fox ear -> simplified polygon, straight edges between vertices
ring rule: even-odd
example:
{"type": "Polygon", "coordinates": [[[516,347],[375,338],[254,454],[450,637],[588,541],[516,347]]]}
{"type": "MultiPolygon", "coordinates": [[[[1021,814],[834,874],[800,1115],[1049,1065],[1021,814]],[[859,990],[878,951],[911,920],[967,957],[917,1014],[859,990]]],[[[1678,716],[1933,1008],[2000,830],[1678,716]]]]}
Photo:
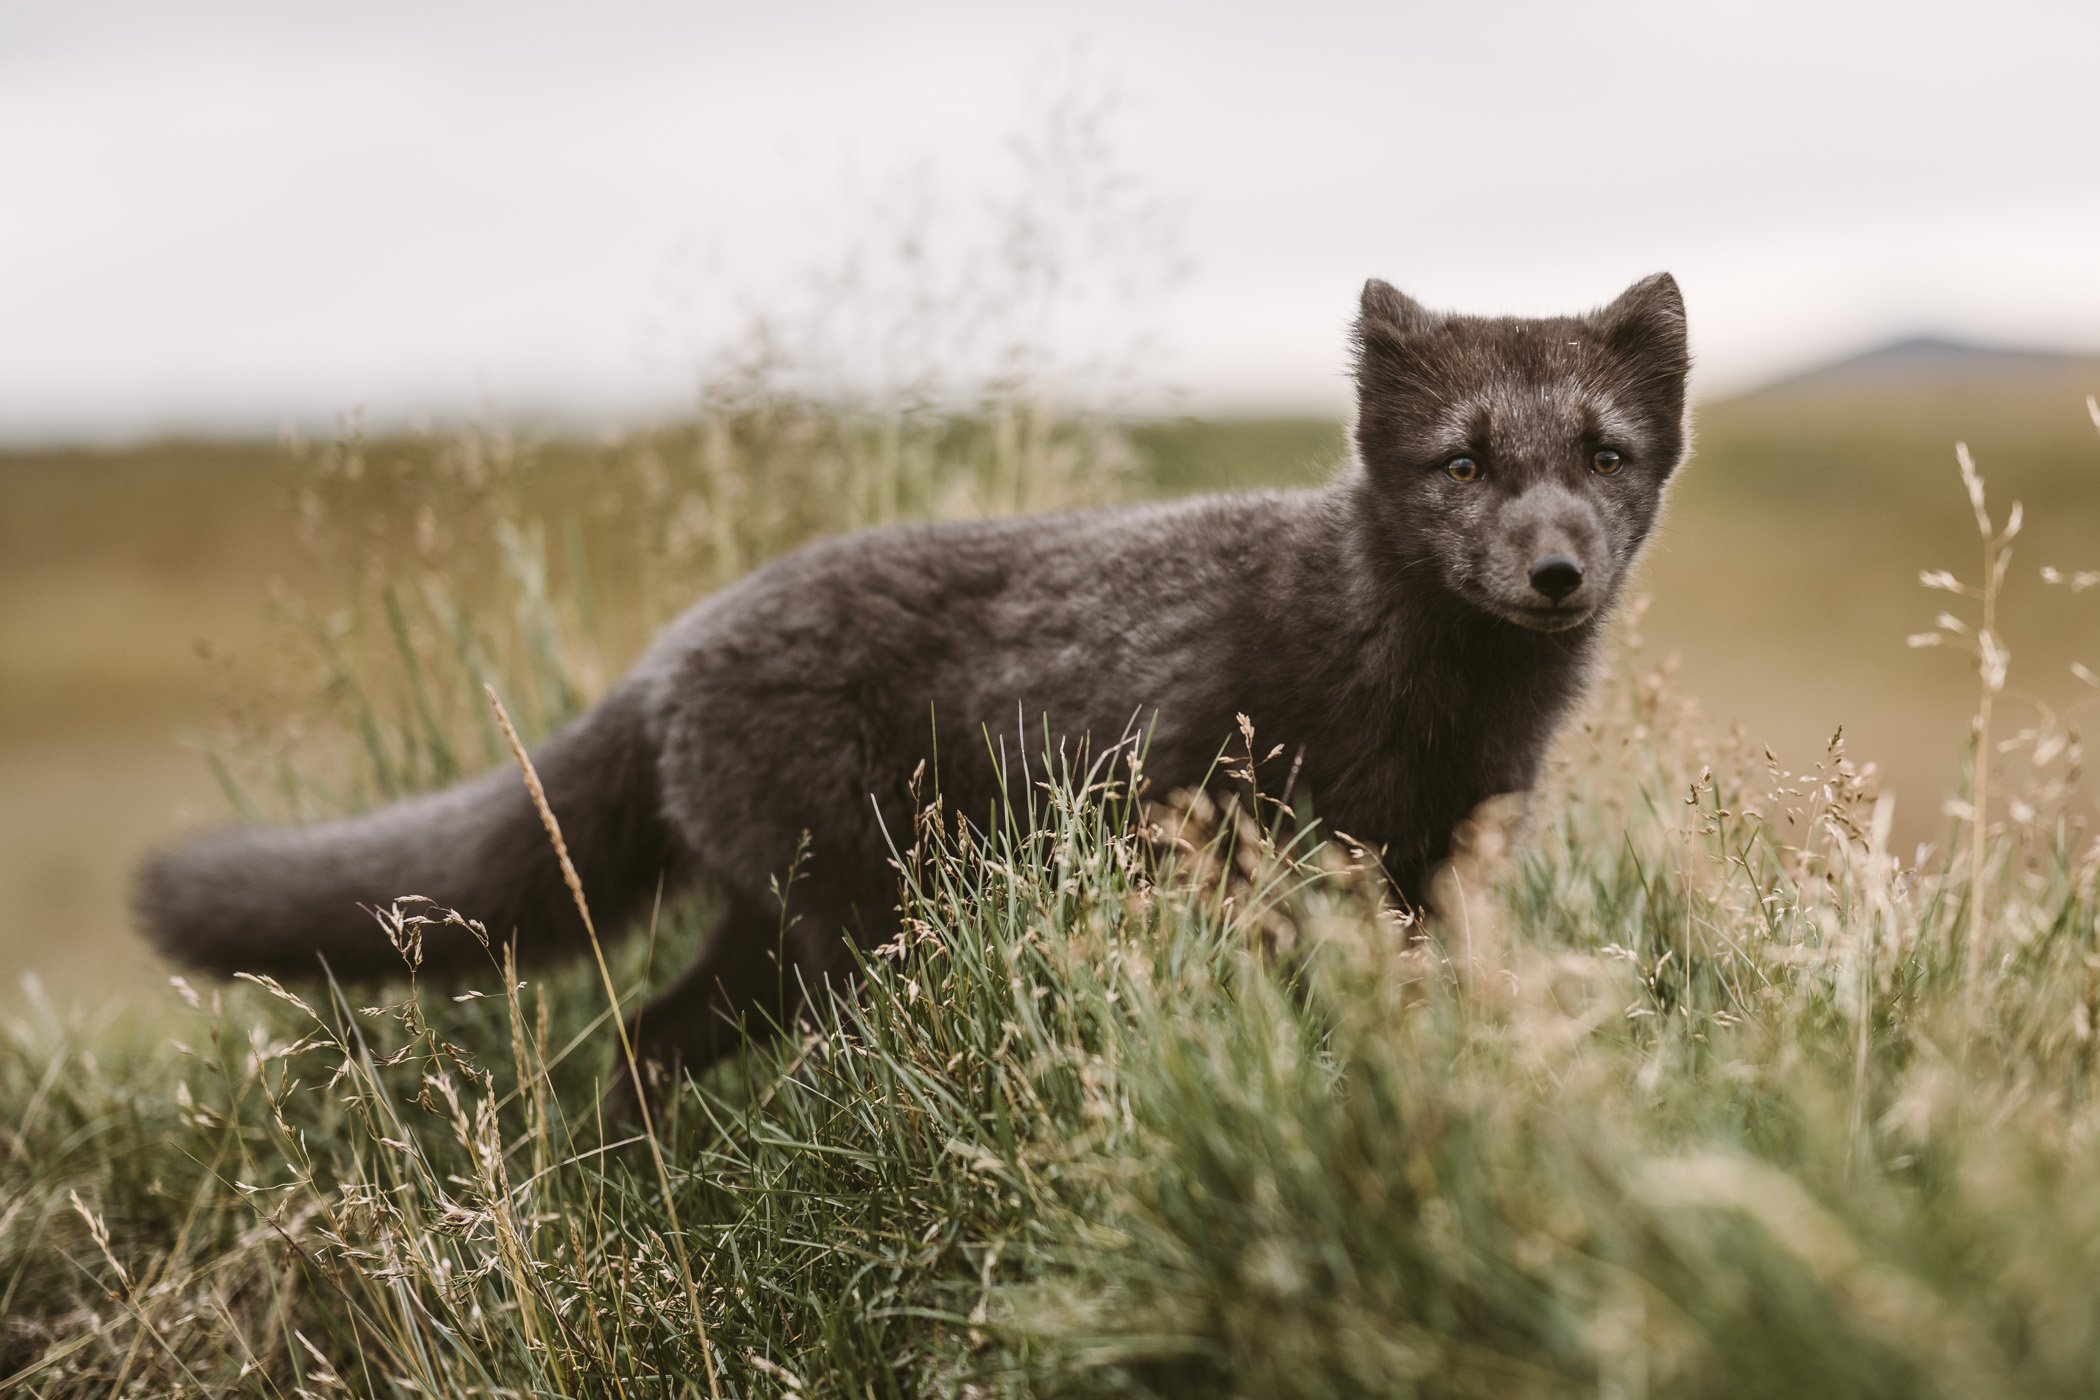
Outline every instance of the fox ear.
{"type": "Polygon", "coordinates": [[[1381,279],[1371,278],[1365,282],[1361,295],[1358,336],[1367,338],[1377,330],[1407,334],[1433,324],[1438,318],[1418,302],[1381,279]]]}
{"type": "Polygon", "coordinates": [[[1397,405],[1420,393],[1428,377],[1432,346],[1420,336],[1444,319],[1380,278],[1367,280],[1361,293],[1360,310],[1351,335],[1358,406],[1354,435],[1360,456],[1367,461],[1383,460],[1397,405]]]}
{"type": "Polygon", "coordinates": [[[1674,277],[1664,271],[1639,280],[1593,317],[1610,346],[1627,357],[1643,362],[1658,371],[1682,376],[1690,367],[1686,314],[1683,299],[1674,277]]]}

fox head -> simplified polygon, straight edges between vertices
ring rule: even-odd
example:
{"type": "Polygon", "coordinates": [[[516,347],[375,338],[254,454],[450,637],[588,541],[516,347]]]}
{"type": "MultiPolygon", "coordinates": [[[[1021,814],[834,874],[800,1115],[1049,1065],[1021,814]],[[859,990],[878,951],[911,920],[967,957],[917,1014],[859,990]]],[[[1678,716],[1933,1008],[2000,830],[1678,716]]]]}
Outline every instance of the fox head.
{"type": "Polygon", "coordinates": [[[1432,312],[1380,279],[1366,283],[1355,328],[1358,410],[1355,434],[1375,549],[1413,577],[1427,579],[1473,607],[1525,628],[1551,632],[1581,626],[1614,600],[1658,517],[1664,486],[1685,457],[1688,350],[1683,302],[1674,279],[1665,272],[1638,282],[1602,310],[1563,319],[1484,318],[1432,312]]]}

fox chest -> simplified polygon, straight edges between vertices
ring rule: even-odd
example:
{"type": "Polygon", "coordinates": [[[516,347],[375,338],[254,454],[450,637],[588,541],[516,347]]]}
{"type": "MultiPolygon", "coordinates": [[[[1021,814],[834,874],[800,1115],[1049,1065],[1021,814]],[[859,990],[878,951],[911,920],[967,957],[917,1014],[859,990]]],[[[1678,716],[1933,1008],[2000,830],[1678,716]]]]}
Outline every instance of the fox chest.
{"type": "Polygon", "coordinates": [[[1501,794],[1528,791],[1535,781],[1551,729],[1550,716],[1537,713],[1495,714],[1485,705],[1476,713],[1445,714],[1435,723],[1418,713],[1388,728],[1328,726],[1305,742],[1291,783],[1322,827],[1379,852],[1389,874],[1409,900],[1421,900],[1433,870],[1448,856],[1453,832],[1483,803],[1501,794]]]}

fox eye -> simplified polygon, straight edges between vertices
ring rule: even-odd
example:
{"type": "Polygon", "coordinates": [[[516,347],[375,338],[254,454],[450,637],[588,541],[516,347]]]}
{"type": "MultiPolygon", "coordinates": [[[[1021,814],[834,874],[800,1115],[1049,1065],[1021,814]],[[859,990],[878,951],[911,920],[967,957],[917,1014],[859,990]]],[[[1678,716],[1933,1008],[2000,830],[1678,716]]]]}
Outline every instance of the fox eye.
{"type": "Polygon", "coordinates": [[[1593,454],[1591,465],[1592,470],[1599,475],[1608,476],[1615,476],[1623,469],[1624,459],[1619,452],[1609,449],[1602,449],[1593,454]]]}
{"type": "Polygon", "coordinates": [[[1457,456],[1446,462],[1444,469],[1451,478],[1460,482],[1471,482],[1478,479],[1483,472],[1475,459],[1467,456],[1457,456]]]}

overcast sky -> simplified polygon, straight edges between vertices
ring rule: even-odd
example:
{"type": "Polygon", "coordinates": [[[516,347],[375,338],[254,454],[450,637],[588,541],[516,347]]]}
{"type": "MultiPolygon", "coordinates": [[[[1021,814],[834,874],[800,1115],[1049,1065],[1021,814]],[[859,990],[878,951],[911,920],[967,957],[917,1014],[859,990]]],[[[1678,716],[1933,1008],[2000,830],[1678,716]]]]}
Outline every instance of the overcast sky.
{"type": "Polygon", "coordinates": [[[1064,3],[1036,5],[517,3],[12,3],[0,7],[0,437],[112,437],[176,427],[269,428],[362,404],[383,419],[475,409],[609,423],[674,405],[739,310],[807,300],[812,277],[901,218],[927,226],[929,258],[962,260],[1020,185],[1012,143],[1061,92],[1119,92],[1106,132],[1115,236],[1070,229],[1076,307],[1058,323],[1068,350],[1150,343],[1140,378],[1191,409],[1340,408],[1343,330],[1364,276],[1381,275],[1435,304],[1499,312],[1553,312],[1596,304],[1647,271],[1672,269],[1686,288],[1705,391],[1718,392],[1892,335],[1923,330],[2018,344],[2100,347],[2100,3],[1401,4],[1064,3]]]}

